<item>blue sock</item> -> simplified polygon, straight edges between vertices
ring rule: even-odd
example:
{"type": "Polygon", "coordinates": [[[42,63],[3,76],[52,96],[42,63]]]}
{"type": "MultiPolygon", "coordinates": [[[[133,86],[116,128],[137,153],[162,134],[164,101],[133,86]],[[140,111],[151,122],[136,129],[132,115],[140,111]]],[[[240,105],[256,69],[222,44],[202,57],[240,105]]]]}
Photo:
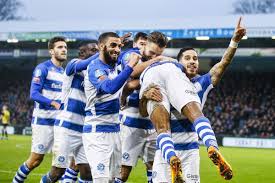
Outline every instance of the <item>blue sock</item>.
{"type": "Polygon", "coordinates": [[[203,142],[208,149],[211,146],[213,146],[218,149],[218,146],[214,131],[213,130],[211,126],[210,121],[205,117],[200,117],[195,120],[193,124],[198,135],[203,141],[203,142]]]}
{"type": "Polygon", "coordinates": [[[175,150],[174,148],[174,144],[170,134],[166,133],[160,133],[157,137],[157,146],[161,151],[163,158],[169,163],[170,163],[170,159],[172,156],[176,156],[175,150]]]}
{"type": "Polygon", "coordinates": [[[50,178],[49,173],[48,173],[42,177],[40,181],[40,183],[49,183],[50,182],[51,183],[52,181],[50,178]]]}
{"type": "Polygon", "coordinates": [[[25,162],[19,167],[19,168],[16,173],[16,174],[13,179],[12,183],[23,183],[24,181],[27,177],[30,172],[30,171],[25,162]]]}
{"type": "Polygon", "coordinates": [[[152,183],[152,170],[147,170],[147,177],[148,183],[152,183]]]}
{"type": "Polygon", "coordinates": [[[115,178],[115,179],[114,183],[125,183],[119,178],[115,178]]]}
{"type": "Polygon", "coordinates": [[[62,179],[62,182],[65,183],[75,183],[77,180],[78,172],[70,168],[67,168],[64,174],[61,179],[62,179]]]}

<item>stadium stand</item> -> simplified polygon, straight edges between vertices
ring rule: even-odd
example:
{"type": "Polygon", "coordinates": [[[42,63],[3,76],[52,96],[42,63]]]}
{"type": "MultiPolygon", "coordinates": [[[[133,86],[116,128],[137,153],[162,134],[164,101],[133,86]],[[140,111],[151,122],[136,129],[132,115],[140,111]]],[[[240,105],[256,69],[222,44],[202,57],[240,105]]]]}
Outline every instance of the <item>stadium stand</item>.
{"type": "MultiPolygon", "coordinates": [[[[213,127],[216,133],[220,135],[228,135],[246,137],[260,137],[264,138],[273,137],[275,133],[275,88],[271,87],[275,85],[275,81],[272,76],[272,73],[246,72],[227,72],[219,85],[210,94],[205,106],[204,111],[213,123],[213,127]]],[[[4,104],[8,104],[11,111],[11,125],[15,126],[15,129],[21,129],[26,126],[30,126],[33,106],[33,102],[29,100],[29,80],[20,80],[3,82],[2,80],[0,87],[2,92],[0,94],[0,107],[4,104]]],[[[23,131],[16,130],[17,134],[23,131]]]]}

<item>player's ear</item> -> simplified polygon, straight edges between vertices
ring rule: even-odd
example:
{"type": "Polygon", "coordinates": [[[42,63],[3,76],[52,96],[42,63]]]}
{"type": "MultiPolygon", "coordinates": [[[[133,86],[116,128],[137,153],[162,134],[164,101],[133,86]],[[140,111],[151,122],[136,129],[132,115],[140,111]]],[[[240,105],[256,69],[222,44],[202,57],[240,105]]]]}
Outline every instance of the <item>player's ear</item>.
{"type": "Polygon", "coordinates": [[[103,51],[105,46],[105,44],[101,43],[98,45],[100,51],[103,51]]]}
{"type": "Polygon", "coordinates": [[[49,52],[50,55],[54,55],[54,53],[53,49],[50,49],[49,52]]]}

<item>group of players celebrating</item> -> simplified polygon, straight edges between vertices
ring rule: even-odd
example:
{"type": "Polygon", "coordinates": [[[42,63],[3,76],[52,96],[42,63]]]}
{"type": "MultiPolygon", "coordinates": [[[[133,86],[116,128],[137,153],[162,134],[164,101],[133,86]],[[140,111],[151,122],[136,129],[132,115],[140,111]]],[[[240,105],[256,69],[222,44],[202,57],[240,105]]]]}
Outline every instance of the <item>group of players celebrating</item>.
{"type": "Polygon", "coordinates": [[[209,120],[202,112],[205,101],[210,90],[217,85],[226,69],[231,62],[240,41],[246,33],[246,29],[242,26],[240,18],[235,29],[232,39],[220,62],[213,66],[209,72],[203,75],[198,75],[199,65],[198,54],[194,48],[188,47],[181,49],[176,59],[162,55],[168,41],[167,37],[161,32],[153,32],[147,35],[141,32],[135,35],[133,48],[120,52],[126,37],[119,37],[115,32],[105,32],[100,35],[97,44],[93,43],[83,45],[79,49],[79,57],[68,62],[65,71],[62,67],[63,62],[67,60],[67,47],[66,40],[62,37],[55,37],[50,40],[48,46],[51,59],[40,64],[34,69],[30,91],[30,98],[35,101],[32,122],[32,142],[31,153],[28,159],[20,166],[13,179],[13,183],[23,183],[31,171],[38,167],[46,153],[52,151],[53,155],[51,170],[42,177],[40,183],[50,183],[60,181],[66,183],[76,182],[85,183],[106,183],[110,182],[121,183],[126,182],[133,168],[140,157],[146,166],[148,182],[165,183],[200,183],[199,168],[200,162],[198,138],[200,138],[207,149],[208,156],[218,168],[219,173],[224,179],[229,180],[233,177],[233,171],[220,152],[215,135],[209,120]]]}

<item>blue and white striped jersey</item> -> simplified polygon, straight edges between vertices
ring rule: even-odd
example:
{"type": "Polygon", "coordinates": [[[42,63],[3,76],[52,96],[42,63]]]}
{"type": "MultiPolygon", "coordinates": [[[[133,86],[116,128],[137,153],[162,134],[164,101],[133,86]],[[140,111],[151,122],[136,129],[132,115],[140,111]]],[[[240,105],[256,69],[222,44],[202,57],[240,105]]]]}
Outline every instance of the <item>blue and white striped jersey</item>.
{"type": "Polygon", "coordinates": [[[73,130],[80,132],[82,132],[84,121],[85,115],[85,111],[86,99],[84,91],[84,76],[85,70],[80,72],[77,72],[75,68],[76,64],[77,64],[82,61],[79,59],[73,59],[67,64],[64,75],[64,79],[62,89],[62,95],[61,102],[63,106],[62,107],[62,111],[58,114],[57,119],[55,123],[55,125],[64,127],[73,130]]]}
{"type": "MultiPolygon", "coordinates": [[[[171,117],[171,129],[172,137],[174,141],[176,150],[181,150],[198,149],[199,147],[198,140],[198,136],[192,123],[185,117],[180,114],[176,109],[172,108],[171,109],[170,113],[171,117]]],[[[198,76],[192,79],[191,80],[195,87],[199,97],[201,101],[201,109],[202,109],[204,105],[208,95],[213,86],[211,82],[211,77],[209,73],[208,73],[201,76],[198,76]]]]}
{"type": "Polygon", "coordinates": [[[61,101],[61,94],[63,78],[63,74],[64,70],[62,67],[58,67],[53,64],[51,60],[48,60],[36,66],[36,67],[33,73],[30,92],[30,97],[35,101],[35,105],[34,109],[33,114],[32,124],[44,125],[48,125],[50,126],[54,125],[54,122],[59,111],[50,105],[53,100],[59,102],[61,101]]]}
{"type": "MultiPolygon", "coordinates": [[[[119,124],[118,114],[120,105],[119,102],[119,98],[121,89],[112,94],[103,91],[102,86],[103,80],[102,82],[99,78],[104,75],[107,79],[112,80],[118,76],[118,70],[116,65],[114,68],[104,63],[99,59],[95,59],[88,67],[86,76],[85,74],[84,85],[85,93],[87,100],[85,111],[86,115],[85,117],[85,121],[84,125],[106,125],[119,124]]],[[[84,130],[85,133],[85,127],[84,130]]]]}
{"type": "MultiPolygon", "coordinates": [[[[145,129],[153,129],[153,127],[152,123],[149,118],[147,118],[141,117],[140,113],[139,112],[139,90],[135,90],[127,99],[127,107],[121,111],[120,112],[120,119],[123,124],[123,125],[136,128],[145,129]]],[[[121,54],[120,58],[120,62],[122,66],[122,70],[127,64],[128,63],[130,54],[134,52],[140,54],[140,52],[138,48],[133,48],[121,54]]],[[[141,59],[140,62],[142,62],[141,59]]]]}

